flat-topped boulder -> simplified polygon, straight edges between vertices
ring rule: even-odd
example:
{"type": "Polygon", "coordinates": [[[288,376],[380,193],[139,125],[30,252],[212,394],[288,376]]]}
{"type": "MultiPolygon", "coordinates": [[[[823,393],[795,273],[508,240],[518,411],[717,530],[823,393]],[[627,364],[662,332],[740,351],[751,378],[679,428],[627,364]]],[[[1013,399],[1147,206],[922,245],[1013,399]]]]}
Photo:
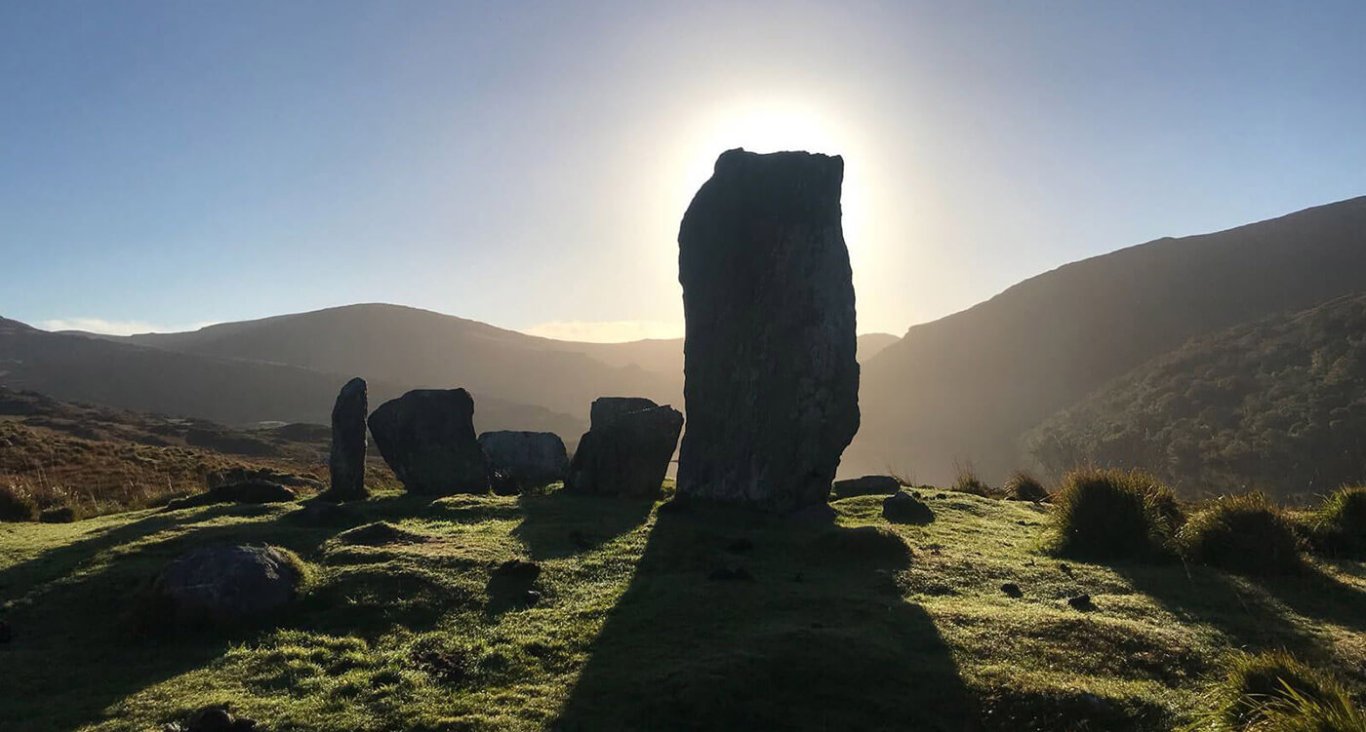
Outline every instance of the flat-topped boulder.
{"type": "Polygon", "coordinates": [[[688,424],[680,452],[677,493],[683,498],[737,503],[777,512],[788,512],[826,501],[842,454],[859,427],[859,368],[856,360],[855,299],[847,247],[842,234],[840,200],[843,168],[842,158],[794,151],[761,155],[735,149],[720,155],[712,176],[697,193],[682,220],[679,236],[679,274],[686,318],[685,396],[688,424]]]}
{"type": "Polygon", "coordinates": [[[369,417],[369,427],[380,454],[409,492],[442,496],[457,493],[486,493],[489,489],[489,480],[482,450],[476,438],[473,424],[474,402],[465,389],[438,390],[423,389],[411,391],[378,407],[369,417]]]}
{"type": "Polygon", "coordinates": [[[259,617],[285,605],[296,597],[302,574],[296,559],[273,546],[218,545],[195,549],[174,560],[157,576],[152,589],[155,598],[170,616],[160,620],[181,625],[232,623],[259,617]]]}
{"type": "Polygon", "coordinates": [[[554,433],[521,431],[494,431],[481,434],[478,439],[485,456],[494,490],[500,493],[518,493],[564,480],[568,465],[567,451],[561,438],[554,433]]]}
{"type": "Polygon", "coordinates": [[[683,415],[668,405],[660,406],[650,400],[641,398],[602,397],[592,404],[590,430],[581,438],[565,480],[565,489],[577,493],[637,497],[653,497],[659,495],[683,425],[683,415]]]}

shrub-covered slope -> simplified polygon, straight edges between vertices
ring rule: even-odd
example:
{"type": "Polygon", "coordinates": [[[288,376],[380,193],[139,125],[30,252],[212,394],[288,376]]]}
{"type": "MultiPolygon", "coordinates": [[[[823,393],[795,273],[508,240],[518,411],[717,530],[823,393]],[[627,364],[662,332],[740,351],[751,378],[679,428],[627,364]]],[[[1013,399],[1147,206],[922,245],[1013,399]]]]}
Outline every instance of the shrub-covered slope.
{"type": "Polygon", "coordinates": [[[1366,480],[1366,295],[1352,295],[1301,312],[1274,317],[1198,339],[1131,372],[1032,431],[1026,439],[1035,457],[1053,473],[1084,463],[1139,467],[1152,471],[1188,495],[1256,488],[1274,495],[1327,492],[1344,484],[1366,480]]]}

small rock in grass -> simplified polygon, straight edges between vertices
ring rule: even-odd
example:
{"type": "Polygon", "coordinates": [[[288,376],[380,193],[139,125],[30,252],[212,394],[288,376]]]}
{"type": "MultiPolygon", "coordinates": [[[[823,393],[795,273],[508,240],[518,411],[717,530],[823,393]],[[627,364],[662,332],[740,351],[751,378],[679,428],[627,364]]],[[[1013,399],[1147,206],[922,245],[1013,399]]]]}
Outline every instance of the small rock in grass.
{"type": "Polygon", "coordinates": [[[737,553],[743,553],[751,551],[754,547],[753,541],[746,537],[739,537],[728,544],[726,548],[728,552],[737,553]]]}
{"type": "Polygon", "coordinates": [[[494,569],[493,574],[496,577],[522,580],[528,582],[535,581],[542,569],[537,563],[520,560],[507,560],[494,569]]]}
{"type": "Polygon", "coordinates": [[[708,580],[719,581],[744,581],[748,582],[754,580],[753,576],[743,567],[722,567],[714,570],[708,575],[708,580]]]}
{"type": "Polygon", "coordinates": [[[75,509],[70,506],[61,506],[43,510],[39,516],[39,521],[43,523],[73,523],[76,519],[75,509]]]}
{"type": "Polygon", "coordinates": [[[258,729],[255,721],[244,717],[237,716],[232,714],[227,703],[205,707],[191,714],[185,723],[175,723],[166,727],[167,732],[175,731],[192,732],[250,732],[258,729]]]}
{"type": "Polygon", "coordinates": [[[537,605],[543,598],[543,594],[541,592],[534,590],[528,590],[525,594],[523,600],[528,607],[537,605]]]}
{"type": "Polygon", "coordinates": [[[1088,611],[1096,609],[1094,604],[1093,604],[1089,594],[1081,594],[1068,599],[1068,603],[1071,607],[1080,611],[1088,611]]]}
{"type": "Polygon", "coordinates": [[[1011,598],[1019,598],[1023,596],[1023,592],[1017,583],[1005,583],[1000,586],[1001,591],[1011,598]]]}
{"type": "Polygon", "coordinates": [[[929,523],[934,520],[934,513],[926,504],[909,493],[903,491],[891,496],[884,500],[882,513],[886,520],[893,523],[901,523],[920,524],[929,523]]]}

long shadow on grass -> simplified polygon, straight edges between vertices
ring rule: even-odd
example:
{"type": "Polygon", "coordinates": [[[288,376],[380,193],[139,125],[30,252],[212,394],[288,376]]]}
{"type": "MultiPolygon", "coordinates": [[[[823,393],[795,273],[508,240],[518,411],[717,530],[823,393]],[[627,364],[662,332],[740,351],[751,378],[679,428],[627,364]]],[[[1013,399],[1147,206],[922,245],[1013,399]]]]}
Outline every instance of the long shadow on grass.
{"type": "Polygon", "coordinates": [[[594,549],[640,526],[647,520],[654,505],[654,499],[624,498],[573,495],[561,491],[547,495],[523,495],[518,502],[524,518],[512,534],[526,545],[532,558],[537,560],[559,558],[594,549]]]}
{"type": "Polygon", "coordinates": [[[1306,624],[1286,614],[1287,608],[1312,622],[1327,620],[1359,631],[1366,623],[1366,600],[1361,593],[1314,569],[1297,576],[1262,578],[1239,577],[1209,567],[1172,564],[1154,565],[1119,565],[1115,567],[1137,590],[1150,596],[1183,620],[1211,625],[1230,638],[1235,645],[1254,650],[1286,649],[1308,658],[1322,657],[1326,649],[1306,624]]]}
{"type": "Polygon", "coordinates": [[[974,715],[971,701],[948,650],[926,612],[902,600],[896,574],[910,565],[910,552],[897,536],[871,527],[849,529],[707,507],[672,510],[662,507],[630,585],[609,614],[554,728],[559,730],[804,729],[882,729],[963,730],[974,715]]]}

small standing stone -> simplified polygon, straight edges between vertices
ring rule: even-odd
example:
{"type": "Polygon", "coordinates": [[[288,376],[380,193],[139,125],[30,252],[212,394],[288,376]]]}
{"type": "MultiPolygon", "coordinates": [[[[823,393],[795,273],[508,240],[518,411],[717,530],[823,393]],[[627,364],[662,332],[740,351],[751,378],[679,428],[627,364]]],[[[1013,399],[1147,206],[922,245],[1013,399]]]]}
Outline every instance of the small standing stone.
{"type": "Polygon", "coordinates": [[[330,490],[324,495],[329,499],[339,501],[362,500],[368,496],[364,483],[364,471],[367,448],[366,419],[368,412],[367,384],[362,378],[353,378],[342,387],[338,395],[331,415],[332,438],[329,462],[331,481],[330,490]]]}
{"type": "Polygon", "coordinates": [[[515,494],[563,480],[568,467],[567,451],[560,437],[550,432],[495,431],[483,433],[478,440],[485,456],[494,490],[500,493],[515,494]]]}

